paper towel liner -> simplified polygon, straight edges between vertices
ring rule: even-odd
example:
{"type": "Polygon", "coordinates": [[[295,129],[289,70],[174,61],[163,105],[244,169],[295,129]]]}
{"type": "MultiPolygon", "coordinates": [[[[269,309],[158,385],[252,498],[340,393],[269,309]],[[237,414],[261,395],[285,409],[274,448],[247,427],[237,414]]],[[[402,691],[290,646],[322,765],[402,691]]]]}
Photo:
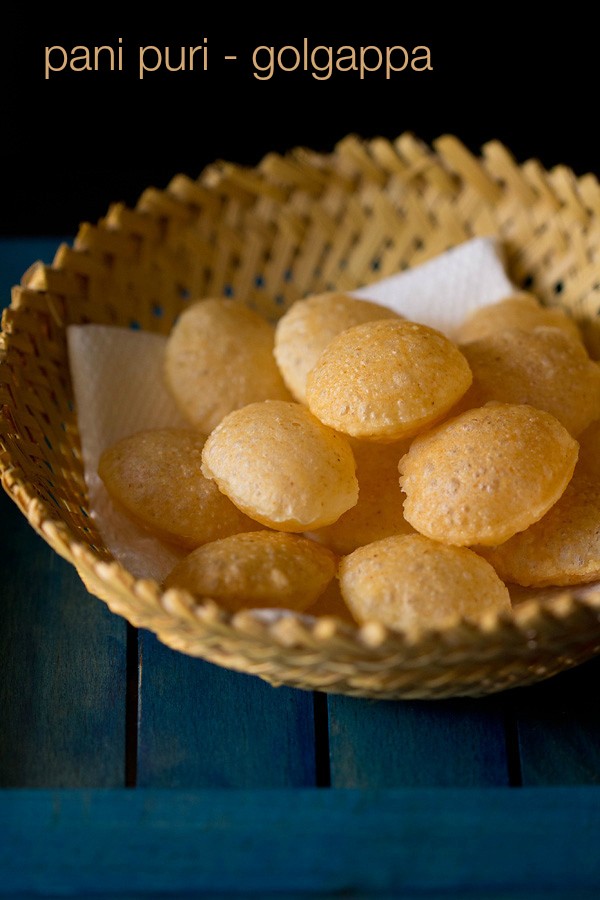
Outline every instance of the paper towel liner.
{"type": "MultiPolygon", "coordinates": [[[[176,408],[163,382],[163,359],[166,337],[155,334],[102,325],[71,325],[67,330],[68,348],[91,514],[108,550],[136,577],[162,581],[186,551],[179,552],[149,534],[115,509],[97,473],[100,453],[120,439],[141,430],[164,427],[189,427],[176,408]]],[[[494,237],[472,239],[419,266],[351,292],[354,296],[371,299],[389,307],[409,318],[439,329],[449,335],[473,309],[498,301],[517,290],[506,275],[500,244],[494,237]]],[[[267,611],[267,614],[281,615],[281,611],[267,611]]]]}
{"type": "Polygon", "coordinates": [[[471,312],[482,306],[499,301],[517,290],[506,274],[501,244],[493,237],[473,239],[457,246],[419,266],[351,292],[353,296],[378,302],[409,318],[444,332],[451,337],[454,331],[471,312]]]}
{"type": "Polygon", "coordinates": [[[159,335],[116,327],[90,324],[67,327],[68,348],[90,511],[107,548],[136,578],[147,577],[161,581],[183,555],[142,529],[115,508],[97,472],[101,453],[122,438],[145,429],[163,427],[189,427],[179,413],[163,382],[162,368],[166,337],[159,335]]]}

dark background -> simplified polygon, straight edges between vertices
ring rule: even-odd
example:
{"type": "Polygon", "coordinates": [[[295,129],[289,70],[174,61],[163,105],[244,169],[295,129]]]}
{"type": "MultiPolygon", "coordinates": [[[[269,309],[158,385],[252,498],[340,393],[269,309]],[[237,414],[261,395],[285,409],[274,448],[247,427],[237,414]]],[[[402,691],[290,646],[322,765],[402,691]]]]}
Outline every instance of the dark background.
{"type": "Polygon", "coordinates": [[[492,9],[482,4],[478,12],[417,10],[365,4],[359,20],[341,5],[336,16],[330,4],[315,8],[279,5],[279,20],[258,7],[235,12],[225,4],[211,8],[200,5],[183,14],[176,4],[165,4],[153,16],[145,11],[133,25],[125,22],[122,12],[96,7],[74,15],[61,8],[34,15],[31,11],[3,13],[0,105],[3,192],[0,204],[0,234],[75,234],[80,221],[98,219],[114,199],[133,204],[146,185],[164,186],[177,171],[194,177],[217,157],[254,165],[269,150],[283,151],[300,144],[326,152],[347,133],[393,137],[409,129],[428,142],[445,132],[455,133],[475,152],[489,139],[503,140],[520,162],[534,155],[548,167],[562,162],[580,174],[600,171],[598,86],[600,82],[596,34],[573,5],[555,22],[524,24],[517,9],[492,9]],[[313,44],[377,44],[428,45],[432,51],[433,72],[397,74],[390,82],[377,73],[360,82],[356,73],[337,74],[329,81],[315,81],[309,73],[279,74],[261,83],[252,76],[251,52],[258,44],[301,44],[304,36],[313,44]],[[123,37],[124,68],[123,72],[63,72],[44,80],[44,46],[58,43],[70,50],[75,45],[115,44],[123,37]],[[137,52],[139,45],[180,47],[199,44],[208,37],[209,71],[157,74],[138,79],[137,52]],[[238,54],[238,62],[224,62],[225,53],[238,54]]]}

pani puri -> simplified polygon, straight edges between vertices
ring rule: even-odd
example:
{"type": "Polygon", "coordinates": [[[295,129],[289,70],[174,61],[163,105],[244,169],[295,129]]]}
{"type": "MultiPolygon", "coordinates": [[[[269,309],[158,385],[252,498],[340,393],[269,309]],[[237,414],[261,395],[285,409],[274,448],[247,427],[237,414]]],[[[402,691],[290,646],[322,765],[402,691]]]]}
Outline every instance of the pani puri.
{"type": "Polygon", "coordinates": [[[310,409],[322,422],[339,431],[357,438],[392,442],[413,436],[443,418],[463,395],[471,384],[472,376],[466,359],[449,339],[437,331],[424,325],[399,319],[386,319],[355,326],[340,334],[330,342],[307,377],[307,401],[310,409]]]}
{"type": "Polygon", "coordinates": [[[577,465],[577,470],[585,468],[596,477],[600,478],[600,419],[590,424],[586,430],[579,436],[578,440],[580,445],[579,454],[577,465]]]}
{"type": "Polygon", "coordinates": [[[562,495],[573,473],[578,453],[578,444],[556,418],[546,412],[527,405],[490,403],[483,407],[469,410],[416,438],[399,465],[401,486],[406,494],[404,516],[417,531],[441,542],[463,546],[478,545],[489,546],[501,543],[540,519],[562,495]]]}
{"type": "Polygon", "coordinates": [[[596,458],[590,466],[590,451],[597,442],[597,429],[581,436],[581,453],[572,478],[560,499],[540,520],[499,546],[481,549],[481,553],[494,567],[503,579],[527,587],[565,586],[600,580],[600,469],[596,458]]]}
{"type": "Polygon", "coordinates": [[[168,339],[165,355],[165,377],[167,386],[181,412],[192,425],[208,434],[226,414],[251,402],[269,399],[291,399],[273,357],[274,329],[266,320],[241,304],[229,299],[206,299],[195,303],[184,311],[174,326],[168,339]]]}
{"type": "Polygon", "coordinates": [[[333,577],[325,591],[311,605],[304,610],[305,614],[313,616],[317,618],[324,617],[333,617],[338,619],[347,624],[356,625],[357,623],[345,601],[342,596],[338,579],[333,577]]]}
{"type": "Polygon", "coordinates": [[[600,483],[585,472],[575,474],[559,501],[536,523],[499,546],[492,548],[484,548],[480,551],[505,580],[529,587],[541,587],[553,585],[571,585],[600,580],[600,483]]]}
{"type": "Polygon", "coordinates": [[[418,534],[389,537],[358,549],[340,561],[339,578],[342,595],[358,622],[377,621],[392,628],[402,629],[420,626],[425,628],[445,626],[460,617],[472,619],[488,611],[508,612],[511,608],[508,590],[497,575],[492,566],[470,549],[445,545],[418,534]]]}
{"type": "Polygon", "coordinates": [[[204,543],[239,532],[257,530],[257,524],[246,516],[201,473],[202,453],[205,437],[193,431],[167,428],[140,432],[127,437],[105,450],[100,459],[98,472],[115,504],[139,524],[161,538],[186,548],[191,549],[204,543]]]}
{"type": "Polygon", "coordinates": [[[398,463],[409,447],[409,441],[387,444],[352,440],[351,445],[356,462],[359,491],[358,503],[346,512],[335,522],[310,534],[314,539],[323,543],[339,555],[345,555],[366,544],[392,535],[413,533],[414,529],[404,518],[403,507],[404,495],[400,488],[398,477],[398,463]]]}
{"type": "Polygon", "coordinates": [[[401,318],[398,313],[373,302],[352,297],[344,293],[330,292],[309,297],[295,302],[276,325],[274,353],[277,363],[287,386],[296,400],[306,404],[306,380],[308,373],[314,366],[328,343],[340,333],[352,326],[373,320],[389,318],[401,318]]]}
{"type": "Polygon", "coordinates": [[[600,366],[590,359],[582,342],[566,332],[554,327],[539,327],[532,330],[512,329],[495,333],[460,346],[473,374],[473,383],[462,402],[479,407],[491,400],[510,403],[524,403],[549,412],[557,418],[573,436],[577,436],[593,421],[600,417],[600,366]]]}
{"type": "Polygon", "coordinates": [[[299,535],[262,531],[235,535],[207,544],[197,549],[176,565],[165,581],[165,588],[180,588],[200,597],[211,598],[233,612],[243,608],[284,608],[302,612],[315,601],[335,575],[337,560],[332,552],[299,535]]]}
{"type": "Polygon", "coordinates": [[[330,524],[358,501],[358,488],[352,451],[346,438],[321,423],[302,404],[280,401],[265,401],[252,404],[229,414],[210,435],[203,450],[203,471],[240,509],[258,522],[283,531],[305,532],[330,524]]]}
{"type": "Polygon", "coordinates": [[[495,303],[479,308],[470,314],[452,336],[460,344],[480,339],[507,329],[517,328],[528,330],[541,326],[557,327],[574,338],[581,340],[581,334],[576,323],[563,309],[544,307],[533,293],[522,291],[495,303]]]}

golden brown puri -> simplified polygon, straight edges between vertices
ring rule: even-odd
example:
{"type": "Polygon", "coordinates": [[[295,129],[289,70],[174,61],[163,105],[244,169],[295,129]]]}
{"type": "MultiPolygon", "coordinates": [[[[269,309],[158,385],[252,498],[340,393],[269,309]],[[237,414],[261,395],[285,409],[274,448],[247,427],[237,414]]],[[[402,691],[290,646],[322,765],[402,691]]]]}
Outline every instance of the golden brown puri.
{"type": "Polygon", "coordinates": [[[323,593],[336,573],[337,558],[325,548],[301,536],[267,531],[235,535],[205,545],[195,550],[175,567],[165,581],[165,588],[181,588],[200,598],[210,598],[232,611],[248,608],[284,608],[297,611],[304,611],[323,593]]]}
{"type": "Polygon", "coordinates": [[[352,451],[346,438],[320,423],[302,404],[280,401],[266,401],[249,405],[228,415],[208,438],[203,451],[203,472],[245,513],[265,525],[285,531],[309,531],[331,523],[358,501],[358,488],[352,451]]]}
{"type": "Polygon", "coordinates": [[[297,401],[306,403],[306,380],[308,373],[315,365],[324,349],[333,338],[350,327],[373,320],[391,318],[401,318],[399,314],[386,307],[339,292],[330,292],[309,297],[295,302],[276,325],[274,355],[287,386],[297,401]]]}
{"type": "Polygon", "coordinates": [[[460,617],[473,619],[488,611],[508,612],[511,608],[508,590],[490,565],[470,549],[445,545],[418,534],[389,537],[358,549],[340,561],[339,578],[342,595],[358,622],[376,621],[395,629],[439,627],[447,626],[460,617]]]}
{"type": "Polygon", "coordinates": [[[139,432],[126,438],[104,451],[99,462],[99,474],[113,500],[133,519],[158,537],[189,549],[237,532],[256,530],[259,526],[245,515],[201,473],[202,453],[205,437],[191,430],[175,429],[159,429],[139,432]]]}
{"type": "Polygon", "coordinates": [[[588,425],[588,427],[578,438],[580,446],[577,469],[586,469],[593,475],[600,477],[600,419],[588,425]]]}
{"type": "Polygon", "coordinates": [[[496,303],[479,308],[470,315],[453,334],[453,338],[461,344],[480,339],[507,329],[517,328],[528,331],[540,326],[558,327],[573,338],[581,340],[581,334],[575,321],[563,310],[557,307],[551,308],[542,306],[536,296],[528,292],[519,292],[496,303]]]}
{"type": "Polygon", "coordinates": [[[249,403],[266,399],[291,399],[273,357],[274,329],[267,321],[241,304],[229,299],[206,299],[193,304],[181,315],[170,334],[165,353],[165,377],[166,383],[178,407],[190,424],[208,434],[227,413],[249,403]]]}
{"type": "Polygon", "coordinates": [[[483,407],[467,411],[416,438],[399,465],[401,486],[406,494],[404,515],[417,531],[441,542],[465,546],[499,544],[540,519],[560,497],[572,476],[578,453],[578,443],[554,417],[545,412],[526,405],[491,403],[483,407]]]}
{"type": "Polygon", "coordinates": [[[349,625],[356,625],[357,623],[345,601],[342,596],[339,582],[337,578],[333,578],[323,593],[310,606],[306,608],[305,613],[317,618],[324,617],[334,617],[349,625]]]}
{"type": "Polygon", "coordinates": [[[581,435],[580,455],[573,477],[557,503],[538,521],[509,540],[495,547],[484,548],[480,551],[505,580],[529,587],[544,587],[554,585],[573,585],[600,580],[600,465],[597,453],[600,428],[592,426],[581,435]]]}
{"type": "Polygon", "coordinates": [[[454,344],[438,331],[417,323],[396,319],[386,319],[354,326],[331,340],[307,378],[307,399],[309,408],[322,422],[339,431],[358,438],[391,442],[413,436],[444,417],[470,386],[472,378],[467,361],[454,344]]]}
{"type": "Polygon", "coordinates": [[[410,442],[406,441],[390,444],[380,444],[352,439],[351,444],[357,467],[356,472],[359,488],[358,503],[346,512],[335,522],[312,533],[313,538],[323,543],[338,554],[347,554],[361,546],[391,535],[413,533],[414,529],[404,518],[403,507],[404,495],[400,488],[398,474],[398,462],[408,449],[410,442]]]}
{"type": "Polygon", "coordinates": [[[461,346],[473,374],[473,384],[461,402],[462,407],[480,406],[491,400],[510,403],[524,403],[549,412],[557,418],[573,436],[577,436],[593,421],[600,417],[600,366],[590,359],[581,341],[556,327],[539,327],[531,330],[513,329],[495,333],[461,346]]]}

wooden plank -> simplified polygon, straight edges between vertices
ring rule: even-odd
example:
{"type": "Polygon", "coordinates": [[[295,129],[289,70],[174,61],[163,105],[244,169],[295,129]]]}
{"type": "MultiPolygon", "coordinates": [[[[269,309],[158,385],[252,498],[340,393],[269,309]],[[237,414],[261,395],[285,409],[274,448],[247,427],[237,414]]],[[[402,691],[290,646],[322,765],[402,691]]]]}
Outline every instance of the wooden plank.
{"type": "Polygon", "coordinates": [[[335,787],[358,788],[399,787],[453,787],[499,786],[508,784],[509,776],[502,704],[498,699],[492,697],[481,700],[459,699],[443,701],[396,701],[375,702],[332,695],[329,700],[331,785],[335,787]]]}
{"type": "Polygon", "coordinates": [[[105,604],[88,594],[74,569],[45,544],[7,496],[0,491],[0,542],[3,552],[0,567],[0,753],[0,786],[81,787],[119,786],[124,783],[125,735],[125,622],[110,613],[105,604]]]}
{"type": "Polygon", "coordinates": [[[174,651],[161,644],[152,633],[140,631],[140,692],[137,784],[146,787],[202,787],[265,788],[311,786],[315,784],[314,718],[312,694],[288,688],[274,688],[256,677],[230,671],[206,662],[174,651]]]}
{"type": "MultiPolygon", "coordinates": [[[[0,786],[121,786],[124,782],[125,738],[125,622],[112,615],[105,605],[87,593],[75,571],[39,538],[10,499],[0,490],[0,542],[3,550],[0,566],[0,786]]],[[[10,299],[10,288],[32,262],[39,258],[50,263],[61,238],[4,239],[0,241],[0,305],[6,305],[10,299]]]]}
{"type": "Polygon", "coordinates": [[[160,895],[240,893],[259,896],[289,892],[330,895],[469,896],[478,898],[523,895],[570,897],[600,890],[600,855],[597,851],[600,828],[600,788],[477,789],[358,791],[308,789],[263,791],[11,791],[0,796],[0,894],[35,893],[39,895],[160,895]]]}
{"type": "Polygon", "coordinates": [[[600,785],[600,706],[598,699],[600,692],[600,658],[528,688],[512,691],[509,698],[514,711],[520,756],[521,776],[523,785],[600,785]]]}

